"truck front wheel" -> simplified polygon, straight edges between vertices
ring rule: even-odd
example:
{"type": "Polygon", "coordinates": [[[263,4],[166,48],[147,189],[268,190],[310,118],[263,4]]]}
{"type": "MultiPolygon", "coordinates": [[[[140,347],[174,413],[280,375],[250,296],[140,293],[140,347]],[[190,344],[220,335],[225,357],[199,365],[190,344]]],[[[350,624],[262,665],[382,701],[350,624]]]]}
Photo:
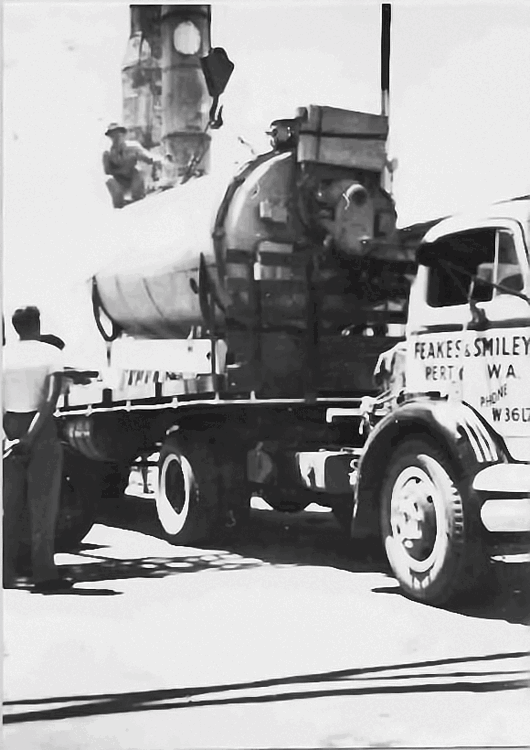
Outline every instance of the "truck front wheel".
{"type": "Polygon", "coordinates": [[[218,516],[218,473],[209,446],[205,443],[170,436],[162,446],[159,459],[159,476],[156,503],[159,520],[170,542],[183,545],[193,543],[206,539],[211,533],[218,516]]]}
{"type": "Polygon", "coordinates": [[[435,605],[444,605],[481,584],[487,568],[488,559],[482,548],[474,515],[472,498],[466,498],[460,488],[448,459],[440,448],[426,439],[407,440],[394,453],[384,479],[381,498],[381,528],[387,556],[394,573],[406,594],[412,598],[435,605]]]}

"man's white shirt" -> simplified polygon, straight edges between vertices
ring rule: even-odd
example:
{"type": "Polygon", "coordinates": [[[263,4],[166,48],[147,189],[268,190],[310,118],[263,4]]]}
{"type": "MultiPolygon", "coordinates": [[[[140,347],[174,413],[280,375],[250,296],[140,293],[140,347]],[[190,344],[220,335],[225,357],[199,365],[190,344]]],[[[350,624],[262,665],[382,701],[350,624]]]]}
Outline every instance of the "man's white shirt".
{"type": "Polygon", "coordinates": [[[62,372],[64,368],[64,359],[63,352],[49,344],[33,340],[12,342],[3,347],[3,411],[26,413],[36,411],[40,408],[47,396],[47,377],[56,372],[62,372]]]}

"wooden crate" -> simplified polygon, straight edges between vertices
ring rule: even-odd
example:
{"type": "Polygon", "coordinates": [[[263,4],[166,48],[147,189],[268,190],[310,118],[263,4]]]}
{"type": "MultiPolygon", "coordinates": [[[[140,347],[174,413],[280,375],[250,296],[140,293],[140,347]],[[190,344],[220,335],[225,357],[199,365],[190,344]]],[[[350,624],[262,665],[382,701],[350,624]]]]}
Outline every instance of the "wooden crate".
{"type": "Polygon", "coordinates": [[[384,166],[386,158],[385,144],[388,133],[388,120],[386,116],[311,105],[307,110],[307,115],[301,125],[297,155],[298,162],[309,162],[357,168],[380,172],[384,166]]]}

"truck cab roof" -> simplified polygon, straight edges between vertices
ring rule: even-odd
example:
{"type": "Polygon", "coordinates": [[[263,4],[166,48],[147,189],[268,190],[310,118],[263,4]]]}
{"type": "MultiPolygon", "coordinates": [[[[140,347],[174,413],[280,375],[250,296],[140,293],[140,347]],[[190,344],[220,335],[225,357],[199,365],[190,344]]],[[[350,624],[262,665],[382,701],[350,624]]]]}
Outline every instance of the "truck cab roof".
{"type": "Polygon", "coordinates": [[[517,221],[522,227],[528,249],[530,242],[530,195],[526,195],[493,203],[480,208],[450,216],[437,221],[427,230],[423,238],[423,243],[430,243],[446,235],[461,232],[476,227],[487,226],[497,221],[517,221]]]}

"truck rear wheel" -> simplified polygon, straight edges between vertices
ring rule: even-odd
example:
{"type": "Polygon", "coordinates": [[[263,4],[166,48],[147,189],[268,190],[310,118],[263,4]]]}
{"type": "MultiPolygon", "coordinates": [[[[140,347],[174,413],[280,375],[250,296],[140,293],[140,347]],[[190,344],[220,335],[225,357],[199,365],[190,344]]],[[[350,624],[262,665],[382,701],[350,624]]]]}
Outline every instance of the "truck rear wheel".
{"type": "Polygon", "coordinates": [[[488,564],[487,556],[482,548],[471,499],[466,497],[460,488],[448,459],[438,447],[426,439],[411,439],[402,444],[392,457],[382,486],[381,505],[381,528],[386,554],[395,575],[406,594],[412,598],[435,605],[444,605],[483,583],[488,564]]]}
{"type": "Polygon", "coordinates": [[[156,502],[158,517],[169,541],[175,544],[185,545],[204,540],[211,534],[218,516],[218,472],[209,445],[198,440],[185,439],[169,437],[163,445],[159,456],[159,475],[156,502]]]}

